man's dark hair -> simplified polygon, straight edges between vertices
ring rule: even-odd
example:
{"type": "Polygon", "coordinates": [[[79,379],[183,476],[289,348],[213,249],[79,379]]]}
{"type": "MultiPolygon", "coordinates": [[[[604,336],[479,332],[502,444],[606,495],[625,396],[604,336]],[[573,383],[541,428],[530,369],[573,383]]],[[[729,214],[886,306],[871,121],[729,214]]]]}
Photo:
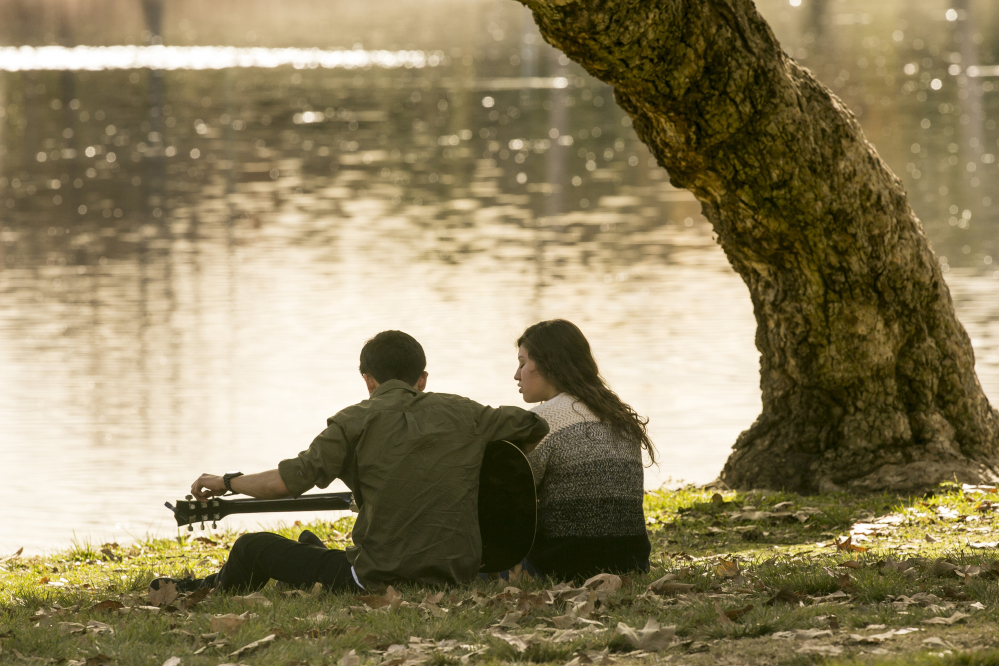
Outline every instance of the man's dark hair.
{"type": "Polygon", "coordinates": [[[360,372],[372,377],[380,384],[393,379],[398,379],[414,386],[426,368],[426,358],[423,348],[415,338],[403,332],[395,330],[387,330],[379,333],[365,343],[360,354],[360,372]]]}

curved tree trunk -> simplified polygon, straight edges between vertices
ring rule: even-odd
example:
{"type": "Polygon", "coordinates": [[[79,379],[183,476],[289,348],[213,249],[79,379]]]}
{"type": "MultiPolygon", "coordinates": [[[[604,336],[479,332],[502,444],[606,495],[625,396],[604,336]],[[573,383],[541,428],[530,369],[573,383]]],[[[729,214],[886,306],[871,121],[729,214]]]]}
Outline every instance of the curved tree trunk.
{"type": "Polygon", "coordinates": [[[992,481],[999,479],[999,415],[989,404],[977,380],[969,337],[956,318],[941,270],[899,181],[868,142],[854,116],[834,94],[786,55],[750,0],[520,0],[531,9],[544,37],[597,77],[613,85],[618,103],[631,115],[637,133],[669,173],[673,184],[693,191],[734,269],[748,285],[757,321],[756,344],[761,353],[762,414],[738,439],[721,475],[731,487],[783,488],[803,492],[842,488],[906,490],[945,480],[992,481]]]}

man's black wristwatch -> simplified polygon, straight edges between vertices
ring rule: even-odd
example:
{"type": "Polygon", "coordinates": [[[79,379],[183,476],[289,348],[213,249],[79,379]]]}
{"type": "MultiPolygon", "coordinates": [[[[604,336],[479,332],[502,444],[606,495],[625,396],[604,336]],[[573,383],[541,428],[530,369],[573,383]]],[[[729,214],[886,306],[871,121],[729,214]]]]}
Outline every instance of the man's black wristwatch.
{"type": "Polygon", "coordinates": [[[243,475],[243,473],[238,471],[224,473],[222,477],[225,489],[231,493],[235,493],[231,487],[231,481],[235,478],[243,475]]]}

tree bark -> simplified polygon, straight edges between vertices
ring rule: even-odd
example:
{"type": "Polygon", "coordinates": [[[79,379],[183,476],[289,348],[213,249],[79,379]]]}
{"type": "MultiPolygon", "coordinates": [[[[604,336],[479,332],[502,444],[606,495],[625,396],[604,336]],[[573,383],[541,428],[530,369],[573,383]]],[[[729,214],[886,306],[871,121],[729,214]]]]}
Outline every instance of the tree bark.
{"type": "Polygon", "coordinates": [[[762,414],[737,440],[720,478],[732,487],[784,489],[805,492],[847,489],[910,491],[945,480],[993,482],[999,479],[999,414],[990,405],[975,377],[972,344],[957,318],[937,260],[897,178],[878,155],[843,102],[782,51],[773,33],[750,0],[519,0],[531,9],[545,39],[615,89],[616,100],[632,118],[637,132],[678,187],[688,188],[698,198],[732,267],[748,285],[757,323],[756,343],[761,355],[762,414]]]}

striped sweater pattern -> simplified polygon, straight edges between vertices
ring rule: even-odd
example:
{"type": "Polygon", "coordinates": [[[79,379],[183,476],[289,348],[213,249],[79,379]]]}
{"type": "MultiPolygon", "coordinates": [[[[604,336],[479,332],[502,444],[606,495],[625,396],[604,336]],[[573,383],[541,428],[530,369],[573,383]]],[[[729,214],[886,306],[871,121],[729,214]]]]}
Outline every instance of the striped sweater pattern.
{"type": "Polygon", "coordinates": [[[550,432],[528,456],[534,474],[538,495],[538,531],[541,538],[585,537],[595,538],[646,535],[643,507],[644,477],[640,445],[602,422],[579,400],[564,392],[532,409],[549,423],[550,432]]]}

